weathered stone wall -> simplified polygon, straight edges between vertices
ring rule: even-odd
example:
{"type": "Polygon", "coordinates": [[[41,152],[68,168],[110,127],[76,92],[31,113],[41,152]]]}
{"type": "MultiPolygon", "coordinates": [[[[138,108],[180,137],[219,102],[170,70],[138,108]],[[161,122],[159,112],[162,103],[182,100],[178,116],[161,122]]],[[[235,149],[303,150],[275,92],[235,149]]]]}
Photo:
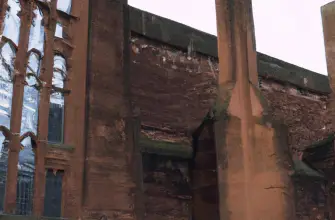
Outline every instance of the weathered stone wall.
{"type": "Polygon", "coordinates": [[[188,161],[175,158],[144,153],[143,156],[143,178],[145,198],[144,197],[145,209],[145,220],[152,220],[160,219],[164,220],[171,219],[188,220],[192,212],[192,208],[191,185],[190,184],[188,161]]]}
{"type": "Polygon", "coordinates": [[[216,89],[216,76],[218,69],[217,64],[211,60],[209,56],[190,56],[183,51],[136,35],[132,36],[131,55],[131,86],[133,98],[135,106],[140,108],[142,124],[159,128],[166,128],[181,132],[191,132],[198,127],[214,101],[216,89]]]}
{"type": "MultiPolygon", "coordinates": [[[[142,123],[159,128],[168,128],[172,130],[186,131],[191,132],[199,126],[208,111],[215,101],[218,69],[217,60],[209,56],[197,53],[193,53],[190,55],[185,51],[136,35],[132,37],[131,70],[131,75],[132,91],[134,99],[134,105],[140,108],[142,123]]],[[[289,145],[292,147],[303,147],[308,145],[329,135],[331,127],[331,122],[329,117],[327,117],[327,95],[321,92],[309,91],[308,88],[300,88],[288,83],[275,81],[271,79],[260,76],[260,87],[269,105],[269,112],[273,117],[273,119],[281,122],[288,127],[289,135],[289,145]]],[[[258,71],[263,71],[260,66],[258,71]]],[[[277,74],[281,74],[279,69],[277,74]]]]}
{"type": "Polygon", "coordinates": [[[303,89],[300,89],[291,85],[287,85],[264,79],[260,79],[262,93],[267,100],[269,105],[269,112],[273,117],[273,119],[281,122],[288,127],[289,135],[289,145],[292,147],[302,148],[328,136],[331,132],[331,119],[328,115],[327,102],[327,95],[314,93],[303,89]]]}
{"type": "MultiPolygon", "coordinates": [[[[86,156],[84,202],[83,211],[86,218],[97,219],[103,214],[115,218],[134,219],[134,197],[135,183],[130,174],[131,153],[127,147],[125,136],[125,118],[127,114],[124,96],[125,86],[123,67],[123,36],[122,7],[114,1],[92,1],[91,42],[91,58],[89,62],[89,87],[88,130],[86,156]]],[[[160,22],[150,27],[158,29],[142,28],[148,34],[151,29],[165,34],[155,39],[133,30],[130,46],[130,84],[133,106],[139,110],[142,125],[164,131],[191,140],[191,135],[199,126],[215,101],[218,69],[216,54],[206,53],[206,47],[201,47],[191,40],[186,48],[179,42],[175,45],[171,39],[179,38],[168,33],[168,29],[164,29],[164,24],[160,22]]],[[[265,58],[261,56],[259,61],[260,85],[264,96],[269,103],[269,112],[273,117],[287,125],[289,133],[289,146],[294,147],[304,147],[328,135],[330,131],[330,120],[327,116],[327,87],[319,87],[324,84],[324,78],[312,78],[318,75],[290,65],[271,58],[265,58]]],[[[189,219],[192,198],[185,180],[190,177],[189,171],[183,174],[182,170],[187,170],[185,163],[177,159],[148,155],[149,159],[144,159],[143,188],[146,219],[189,219]]],[[[203,35],[192,30],[188,38],[203,35]]],[[[142,25],[148,20],[134,19],[142,25]]],[[[186,32],[181,31],[178,35],[186,36],[186,32]]],[[[153,23],[158,21],[151,17],[149,21],[153,23]]],[[[196,38],[201,40],[205,42],[205,38],[196,38]]],[[[164,137],[153,137],[159,139],[164,139],[164,137]]]]}
{"type": "Polygon", "coordinates": [[[85,219],[99,219],[103,216],[107,216],[110,219],[135,219],[135,204],[134,200],[135,186],[134,180],[131,172],[133,160],[132,152],[128,140],[131,139],[132,134],[127,133],[127,105],[126,100],[127,84],[124,66],[127,62],[124,55],[125,34],[124,15],[125,11],[123,5],[120,1],[101,0],[97,1],[91,1],[91,9],[90,52],[88,84],[88,126],[84,187],[83,215],[85,219]]]}
{"type": "Polygon", "coordinates": [[[327,207],[327,195],[324,181],[310,179],[306,178],[301,178],[299,179],[295,179],[296,197],[296,212],[298,220],[302,220],[309,219],[307,220],[322,219],[327,219],[326,217],[328,212],[327,207]]]}
{"type": "MultiPolygon", "coordinates": [[[[180,135],[188,137],[200,125],[216,98],[216,87],[218,70],[216,58],[198,53],[189,53],[180,49],[134,34],[132,38],[131,62],[131,81],[134,106],[140,108],[142,123],[149,126],[174,131],[180,135]]],[[[286,125],[288,130],[288,143],[291,148],[303,148],[329,135],[331,131],[331,121],[328,115],[327,102],[327,93],[297,86],[290,83],[280,81],[265,77],[261,74],[259,84],[264,97],[268,103],[268,112],[273,119],[286,125]]],[[[314,182],[295,182],[297,216],[301,219],[316,219],[325,212],[325,205],[313,200],[315,191],[309,185],[314,182]]],[[[273,68],[281,75],[281,68],[273,68]]],[[[192,202],[197,206],[195,196],[192,202]]],[[[258,71],[263,71],[260,65],[258,71]]],[[[208,207],[215,207],[215,203],[208,207]]]]}

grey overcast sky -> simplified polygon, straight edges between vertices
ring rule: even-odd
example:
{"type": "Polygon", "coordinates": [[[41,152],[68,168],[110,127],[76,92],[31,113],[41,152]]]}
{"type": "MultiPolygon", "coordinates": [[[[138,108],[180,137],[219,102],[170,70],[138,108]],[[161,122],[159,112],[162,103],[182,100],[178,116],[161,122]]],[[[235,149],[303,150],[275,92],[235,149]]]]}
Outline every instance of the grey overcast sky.
{"type": "MultiPolygon", "coordinates": [[[[322,74],[327,74],[321,18],[320,7],[332,1],[333,0],[253,0],[253,7],[256,33],[257,51],[264,53],[288,62],[322,74]]],[[[172,20],[179,22],[208,33],[216,35],[215,0],[128,0],[129,4],[135,7],[172,20]]]]}

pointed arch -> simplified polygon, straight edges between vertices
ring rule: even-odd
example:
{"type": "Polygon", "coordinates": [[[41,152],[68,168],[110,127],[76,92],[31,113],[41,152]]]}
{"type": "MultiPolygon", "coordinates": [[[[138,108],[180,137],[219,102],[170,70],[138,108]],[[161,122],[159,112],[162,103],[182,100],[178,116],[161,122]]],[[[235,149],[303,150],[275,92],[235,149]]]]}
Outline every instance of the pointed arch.
{"type": "Polygon", "coordinates": [[[23,134],[20,137],[20,142],[21,142],[25,139],[29,137],[31,140],[32,147],[34,150],[37,146],[37,141],[38,139],[36,135],[32,132],[27,132],[23,134]]]}
{"type": "Polygon", "coordinates": [[[16,55],[16,48],[11,41],[7,41],[1,46],[0,51],[0,81],[8,82],[12,82],[14,70],[14,63],[16,55]]]}

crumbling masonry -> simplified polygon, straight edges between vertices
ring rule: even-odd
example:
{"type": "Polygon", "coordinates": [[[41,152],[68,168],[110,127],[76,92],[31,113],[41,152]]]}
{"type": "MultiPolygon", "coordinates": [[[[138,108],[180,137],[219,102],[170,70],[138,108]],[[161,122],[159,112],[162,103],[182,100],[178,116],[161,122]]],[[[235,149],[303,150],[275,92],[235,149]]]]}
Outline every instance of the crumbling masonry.
{"type": "Polygon", "coordinates": [[[0,217],[11,219],[49,217],[76,219],[141,219],[145,220],[190,219],[202,220],[213,219],[251,219],[335,219],[333,188],[334,176],[333,94],[332,59],[332,25],[335,17],[334,2],[322,7],[329,78],[256,52],[251,0],[216,0],[218,38],[163,18],[128,6],[126,0],[96,0],[92,1],[68,0],[0,0],[1,27],[0,61],[0,139],[2,143],[0,159],[0,217]]]}

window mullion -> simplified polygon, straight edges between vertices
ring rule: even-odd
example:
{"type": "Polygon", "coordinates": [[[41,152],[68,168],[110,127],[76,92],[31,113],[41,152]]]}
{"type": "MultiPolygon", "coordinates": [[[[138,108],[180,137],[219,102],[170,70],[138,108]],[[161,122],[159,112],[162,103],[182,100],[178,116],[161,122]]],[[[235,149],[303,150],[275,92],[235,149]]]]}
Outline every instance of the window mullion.
{"type": "Polygon", "coordinates": [[[21,10],[19,14],[21,22],[20,31],[20,36],[18,45],[18,49],[14,66],[14,81],[12,103],[12,109],[11,116],[10,129],[12,134],[12,138],[9,144],[8,168],[7,175],[6,190],[5,201],[5,205],[4,209],[6,213],[15,213],[16,205],[17,183],[18,167],[17,169],[18,160],[18,156],[20,149],[20,138],[21,120],[23,101],[23,96],[25,75],[26,69],[25,70],[26,60],[26,52],[28,48],[28,42],[30,26],[32,18],[32,5],[30,2],[22,1],[21,10]]]}
{"type": "Polygon", "coordinates": [[[36,151],[35,169],[36,169],[34,189],[34,198],[33,215],[38,217],[43,214],[44,206],[44,194],[46,177],[45,176],[45,166],[44,161],[46,153],[48,134],[48,123],[50,100],[50,94],[52,87],[52,80],[54,60],[53,61],[54,49],[54,34],[56,26],[57,15],[56,8],[57,1],[51,1],[50,9],[50,13],[43,13],[44,19],[49,21],[48,25],[45,28],[45,38],[44,59],[43,59],[40,77],[41,80],[44,84],[40,91],[40,101],[38,109],[39,113],[38,118],[38,145],[36,151]]]}

